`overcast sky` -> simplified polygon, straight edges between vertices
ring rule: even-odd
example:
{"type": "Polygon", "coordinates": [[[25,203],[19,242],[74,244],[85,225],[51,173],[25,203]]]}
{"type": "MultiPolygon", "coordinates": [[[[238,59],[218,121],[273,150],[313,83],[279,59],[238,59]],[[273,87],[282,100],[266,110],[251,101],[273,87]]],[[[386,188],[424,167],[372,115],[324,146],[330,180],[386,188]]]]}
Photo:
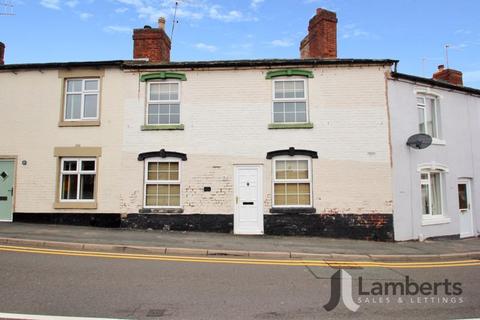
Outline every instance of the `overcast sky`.
{"type": "MultiPolygon", "coordinates": [[[[299,43],[306,33],[309,19],[313,16],[318,6],[338,12],[338,55],[342,58],[388,58],[400,60],[399,71],[422,76],[430,77],[439,64],[445,63],[445,44],[449,45],[449,65],[464,72],[465,85],[480,88],[480,0],[296,0],[179,0],[171,57],[173,61],[233,59],[278,58],[299,58],[299,43]]],[[[0,40],[7,45],[6,63],[132,59],[132,29],[146,25],[155,26],[158,16],[166,16],[168,35],[171,31],[175,0],[2,0],[0,3],[13,3],[14,16],[0,15],[0,40]]],[[[0,12],[11,13],[11,9],[0,6],[0,12]]]]}

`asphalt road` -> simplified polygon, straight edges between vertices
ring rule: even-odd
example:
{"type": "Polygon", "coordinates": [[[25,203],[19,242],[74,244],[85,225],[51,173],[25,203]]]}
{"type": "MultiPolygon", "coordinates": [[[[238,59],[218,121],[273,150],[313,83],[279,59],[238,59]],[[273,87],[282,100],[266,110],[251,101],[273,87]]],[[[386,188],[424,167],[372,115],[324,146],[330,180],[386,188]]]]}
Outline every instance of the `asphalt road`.
{"type": "Polygon", "coordinates": [[[326,266],[295,266],[165,261],[138,259],[134,260],[99,257],[74,256],[0,251],[0,312],[6,313],[127,319],[343,319],[354,317],[366,319],[447,319],[474,318],[480,316],[480,266],[402,269],[359,267],[345,269],[353,278],[353,299],[360,306],[357,312],[350,311],[341,303],[329,313],[322,307],[330,300],[331,276],[339,269],[326,266]],[[407,275],[415,282],[461,282],[462,294],[454,296],[442,294],[425,299],[421,296],[358,296],[358,277],[363,277],[363,291],[374,288],[374,282],[395,281],[404,281],[407,275]],[[402,298],[403,304],[397,301],[402,298]]]}

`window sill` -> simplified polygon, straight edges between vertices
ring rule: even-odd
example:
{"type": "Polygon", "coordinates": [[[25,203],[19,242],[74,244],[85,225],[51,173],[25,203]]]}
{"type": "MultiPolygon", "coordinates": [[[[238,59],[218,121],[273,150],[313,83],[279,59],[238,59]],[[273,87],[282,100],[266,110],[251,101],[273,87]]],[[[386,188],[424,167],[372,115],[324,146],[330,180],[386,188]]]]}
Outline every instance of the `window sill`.
{"type": "Polygon", "coordinates": [[[147,131],[166,130],[184,130],[184,125],[182,124],[171,124],[169,125],[142,125],[141,128],[142,131],[147,131]]]}
{"type": "Polygon", "coordinates": [[[443,216],[439,217],[434,217],[422,218],[422,226],[434,225],[441,224],[446,224],[451,222],[451,219],[443,216]]]}
{"type": "Polygon", "coordinates": [[[435,138],[433,138],[432,141],[432,145],[446,145],[446,141],[444,140],[439,139],[435,138]]]}
{"type": "Polygon", "coordinates": [[[55,202],[53,207],[55,208],[53,209],[97,209],[97,203],[98,202],[95,201],[91,202],[55,202]]]}
{"type": "Polygon", "coordinates": [[[60,121],[58,124],[59,127],[85,127],[100,126],[100,120],[86,121],[78,120],[80,121],[60,121]]]}
{"type": "Polygon", "coordinates": [[[283,214],[312,214],[316,213],[316,209],[312,207],[272,207],[269,211],[270,213],[283,214]]]}
{"type": "Polygon", "coordinates": [[[268,129],[310,129],[314,127],[313,123],[272,123],[268,125],[268,129]]]}
{"type": "Polygon", "coordinates": [[[153,213],[151,214],[160,213],[182,213],[184,212],[183,208],[141,208],[143,209],[139,209],[139,213],[153,213]]]}

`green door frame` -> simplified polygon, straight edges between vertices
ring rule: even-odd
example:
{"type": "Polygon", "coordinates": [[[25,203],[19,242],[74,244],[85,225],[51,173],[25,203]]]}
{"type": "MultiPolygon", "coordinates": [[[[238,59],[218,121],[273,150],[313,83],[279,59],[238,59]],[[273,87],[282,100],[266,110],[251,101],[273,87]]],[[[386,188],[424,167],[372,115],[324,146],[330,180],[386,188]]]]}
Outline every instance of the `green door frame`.
{"type": "Polygon", "coordinates": [[[10,162],[13,164],[12,169],[13,180],[12,183],[13,192],[11,195],[11,210],[9,219],[2,219],[0,215],[0,222],[12,222],[13,220],[13,214],[15,207],[15,203],[16,183],[16,178],[17,156],[4,156],[0,155],[0,162],[10,162]]]}

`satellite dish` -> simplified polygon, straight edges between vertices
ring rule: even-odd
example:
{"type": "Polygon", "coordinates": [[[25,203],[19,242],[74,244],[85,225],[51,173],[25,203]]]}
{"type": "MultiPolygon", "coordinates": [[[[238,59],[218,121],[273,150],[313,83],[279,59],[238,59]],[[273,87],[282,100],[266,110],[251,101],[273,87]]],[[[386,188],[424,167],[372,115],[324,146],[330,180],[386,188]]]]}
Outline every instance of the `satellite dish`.
{"type": "Polygon", "coordinates": [[[420,134],[416,134],[409,137],[406,144],[410,147],[414,148],[415,149],[424,149],[431,145],[432,141],[432,137],[430,135],[422,133],[418,133],[420,134]]]}

